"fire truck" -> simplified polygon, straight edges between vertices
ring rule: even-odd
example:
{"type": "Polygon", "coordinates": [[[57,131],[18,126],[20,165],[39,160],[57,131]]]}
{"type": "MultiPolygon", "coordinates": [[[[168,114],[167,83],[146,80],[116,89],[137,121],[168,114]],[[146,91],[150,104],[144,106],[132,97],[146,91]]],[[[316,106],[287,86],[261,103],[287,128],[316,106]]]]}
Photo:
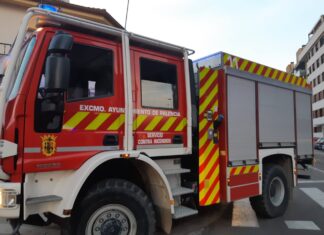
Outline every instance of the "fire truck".
{"type": "Polygon", "coordinates": [[[81,234],[154,234],[157,226],[167,233],[171,232],[172,220],[198,214],[200,208],[221,203],[228,203],[245,198],[250,198],[251,205],[259,216],[271,218],[282,215],[286,209],[296,182],[298,162],[311,162],[313,158],[312,133],[311,90],[305,79],[226,53],[220,52],[192,62],[188,57],[195,52],[189,49],[138,35],[124,30],[63,14],[38,8],[30,8],[25,16],[8,60],[8,65],[1,83],[0,106],[1,139],[0,144],[0,217],[9,219],[15,234],[22,223],[42,225],[54,222],[62,225],[62,233],[81,234]]]}

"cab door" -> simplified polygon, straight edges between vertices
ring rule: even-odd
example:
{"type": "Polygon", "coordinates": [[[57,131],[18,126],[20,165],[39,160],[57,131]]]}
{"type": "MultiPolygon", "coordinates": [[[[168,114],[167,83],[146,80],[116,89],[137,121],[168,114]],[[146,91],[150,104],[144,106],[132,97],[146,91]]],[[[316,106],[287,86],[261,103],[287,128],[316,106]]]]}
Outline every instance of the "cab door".
{"type": "Polygon", "coordinates": [[[184,154],[184,149],[187,145],[187,122],[186,95],[184,75],[184,66],[182,58],[177,57],[133,47],[131,50],[131,56],[133,68],[133,78],[134,80],[133,89],[135,100],[134,121],[133,125],[134,133],[134,144],[135,149],[144,149],[151,156],[169,154],[184,154]]]}
{"type": "MultiPolygon", "coordinates": [[[[73,47],[68,56],[70,60],[70,70],[68,88],[64,92],[64,113],[61,118],[52,108],[55,97],[45,100],[47,90],[44,87],[46,83],[46,78],[44,74],[44,65],[47,55],[47,49],[44,49],[39,58],[40,63],[35,70],[32,81],[38,85],[31,86],[30,95],[27,101],[26,112],[25,151],[25,171],[33,172],[38,171],[77,169],[85,161],[96,154],[105,151],[123,149],[124,121],[124,108],[123,77],[121,65],[121,47],[119,43],[73,33],[73,47]]],[[[43,48],[48,48],[55,31],[47,31],[43,48]]]]}

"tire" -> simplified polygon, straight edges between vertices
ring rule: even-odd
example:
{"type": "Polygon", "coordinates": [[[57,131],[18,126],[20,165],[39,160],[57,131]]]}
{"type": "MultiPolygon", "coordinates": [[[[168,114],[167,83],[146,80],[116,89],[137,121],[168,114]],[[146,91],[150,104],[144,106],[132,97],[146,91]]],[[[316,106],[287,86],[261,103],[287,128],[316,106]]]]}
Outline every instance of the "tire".
{"type": "Polygon", "coordinates": [[[269,165],[264,167],[263,179],[262,184],[262,195],[250,198],[250,200],[252,207],[259,216],[265,218],[272,218],[280,216],[284,214],[287,208],[289,200],[290,195],[290,191],[288,185],[288,181],[285,173],[282,167],[275,165],[269,165]]]}
{"type": "Polygon", "coordinates": [[[146,235],[153,235],[155,231],[155,215],[152,203],[144,191],[134,184],[125,180],[117,179],[110,179],[99,183],[90,191],[77,207],[76,211],[73,216],[73,221],[74,233],[78,235],[95,235],[99,234],[108,235],[119,234],[123,235],[126,234],[133,235],[137,234],[146,235]]]}

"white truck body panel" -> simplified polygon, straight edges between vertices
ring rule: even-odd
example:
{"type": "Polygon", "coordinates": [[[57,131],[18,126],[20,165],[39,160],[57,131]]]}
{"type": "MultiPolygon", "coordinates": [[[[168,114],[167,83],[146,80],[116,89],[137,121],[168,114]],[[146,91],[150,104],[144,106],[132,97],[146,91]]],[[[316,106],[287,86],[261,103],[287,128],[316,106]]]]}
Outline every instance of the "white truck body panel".
{"type": "Polygon", "coordinates": [[[255,82],[244,79],[232,76],[228,76],[227,91],[228,89],[228,127],[229,157],[229,161],[246,160],[253,160],[257,159],[256,132],[256,107],[255,82]],[[248,138],[241,138],[245,136],[248,138]]]}

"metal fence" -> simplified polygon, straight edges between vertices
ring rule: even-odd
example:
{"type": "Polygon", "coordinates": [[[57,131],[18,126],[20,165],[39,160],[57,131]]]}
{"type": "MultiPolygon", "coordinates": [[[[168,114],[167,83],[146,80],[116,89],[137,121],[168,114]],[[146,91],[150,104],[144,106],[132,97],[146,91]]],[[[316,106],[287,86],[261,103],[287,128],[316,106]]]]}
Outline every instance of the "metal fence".
{"type": "Polygon", "coordinates": [[[3,43],[0,42],[0,56],[2,55],[6,55],[8,54],[10,50],[12,45],[11,44],[3,43]]]}

